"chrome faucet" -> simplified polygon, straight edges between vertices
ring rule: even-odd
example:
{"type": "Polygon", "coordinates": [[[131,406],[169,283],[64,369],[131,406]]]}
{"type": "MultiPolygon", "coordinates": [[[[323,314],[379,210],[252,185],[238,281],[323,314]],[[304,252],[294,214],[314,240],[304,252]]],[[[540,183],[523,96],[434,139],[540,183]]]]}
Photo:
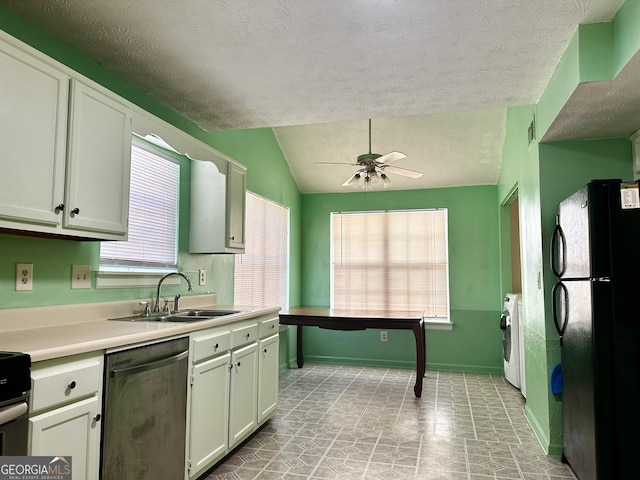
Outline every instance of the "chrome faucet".
{"type": "MultiPolygon", "coordinates": [[[[164,280],[169,276],[176,275],[180,276],[185,279],[188,285],[188,291],[192,291],[192,286],[191,282],[187,276],[182,273],[178,272],[171,272],[164,275],[159,281],[157,287],[157,292],[154,310],[155,314],[160,312],[160,298],[161,286],[164,280]]],[[[174,310],[178,308],[174,305],[174,310]]]]}

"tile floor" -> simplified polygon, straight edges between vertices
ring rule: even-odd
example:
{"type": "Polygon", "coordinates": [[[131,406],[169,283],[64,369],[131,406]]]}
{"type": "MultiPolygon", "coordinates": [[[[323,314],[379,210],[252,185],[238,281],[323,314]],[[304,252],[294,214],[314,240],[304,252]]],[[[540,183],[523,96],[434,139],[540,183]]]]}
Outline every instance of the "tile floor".
{"type": "Polygon", "coordinates": [[[210,473],[206,480],[338,479],[342,480],[411,479],[440,480],[558,480],[575,478],[565,465],[544,455],[523,415],[524,401],[519,392],[500,376],[477,374],[427,371],[421,400],[413,396],[415,372],[408,369],[312,364],[285,372],[280,378],[280,402],[278,411],[269,423],[223,463],[210,473]]]}

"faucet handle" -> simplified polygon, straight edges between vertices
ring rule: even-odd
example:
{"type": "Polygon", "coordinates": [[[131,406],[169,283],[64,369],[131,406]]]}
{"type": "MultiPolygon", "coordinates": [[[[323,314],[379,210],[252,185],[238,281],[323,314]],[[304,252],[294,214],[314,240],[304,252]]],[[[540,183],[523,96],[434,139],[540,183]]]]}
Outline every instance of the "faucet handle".
{"type": "Polygon", "coordinates": [[[164,303],[163,312],[167,312],[167,314],[170,310],[168,304],[171,303],[172,303],[172,301],[166,298],[164,298],[164,303]]]}
{"type": "Polygon", "coordinates": [[[146,317],[150,316],[150,303],[152,302],[146,301],[140,301],[139,304],[145,306],[144,313],[143,315],[146,317]]]}

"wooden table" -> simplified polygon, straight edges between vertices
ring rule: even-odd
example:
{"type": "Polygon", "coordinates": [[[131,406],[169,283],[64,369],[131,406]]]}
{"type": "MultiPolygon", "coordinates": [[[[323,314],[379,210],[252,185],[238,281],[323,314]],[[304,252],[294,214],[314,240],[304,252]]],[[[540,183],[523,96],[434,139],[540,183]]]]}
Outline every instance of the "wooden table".
{"type": "Polygon", "coordinates": [[[423,378],[425,374],[425,358],[426,344],[424,327],[423,312],[419,311],[370,311],[304,307],[298,307],[279,312],[280,324],[293,325],[298,326],[297,333],[297,362],[298,368],[302,368],[304,363],[303,350],[303,326],[314,326],[326,329],[346,331],[364,330],[369,328],[410,330],[414,333],[416,345],[416,358],[417,376],[414,391],[416,397],[421,397],[423,378]]]}

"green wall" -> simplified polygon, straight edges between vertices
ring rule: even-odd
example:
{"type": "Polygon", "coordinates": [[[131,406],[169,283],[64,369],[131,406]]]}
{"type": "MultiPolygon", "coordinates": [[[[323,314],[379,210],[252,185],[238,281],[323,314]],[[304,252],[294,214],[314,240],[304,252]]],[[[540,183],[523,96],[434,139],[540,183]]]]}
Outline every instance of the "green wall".
{"type": "MultiPolygon", "coordinates": [[[[451,315],[454,326],[452,331],[427,330],[427,363],[429,368],[502,373],[501,339],[498,323],[501,306],[498,239],[497,190],[495,186],[337,194],[311,194],[302,196],[302,304],[309,306],[330,306],[330,213],[342,211],[386,210],[422,208],[447,208],[449,225],[450,293],[451,315]]],[[[344,332],[307,328],[305,332],[305,358],[317,361],[391,365],[413,367],[415,363],[414,339],[411,332],[390,331],[388,343],[380,343],[378,331],[344,332]]]]}
{"type": "MultiPolygon", "coordinates": [[[[295,305],[300,303],[300,194],[271,129],[259,129],[238,131],[208,132],[173,110],[136,88],[71,47],[35,27],[4,7],[0,6],[0,28],[10,34],[102,85],[142,108],[233,158],[247,167],[247,184],[249,190],[289,207],[291,220],[290,303],[295,305]]],[[[95,272],[99,263],[99,243],[54,239],[26,237],[3,233],[0,237],[0,249],[3,253],[0,262],[0,304],[3,308],[27,306],[80,303],[153,297],[155,288],[103,289],[70,290],[71,264],[90,264],[95,272]],[[15,263],[34,263],[34,290],[29,292],[15,292],[15,263]]],[[[219,303],[233,303],[234,255],[192,255],[188,253],[189,161],[181,161],[181,202],[179,244],[179,269],[194,276],[199,267],[207,269],[207,287],[194,286],[194,293],[217,292],[219,303]]],[[[288,338],[284,334],[281,351],[281,364],[289,363],[295,353],[288,338]]],[[[167,294],[183,293],[184,287],[167,287],[167,294]]]]}

